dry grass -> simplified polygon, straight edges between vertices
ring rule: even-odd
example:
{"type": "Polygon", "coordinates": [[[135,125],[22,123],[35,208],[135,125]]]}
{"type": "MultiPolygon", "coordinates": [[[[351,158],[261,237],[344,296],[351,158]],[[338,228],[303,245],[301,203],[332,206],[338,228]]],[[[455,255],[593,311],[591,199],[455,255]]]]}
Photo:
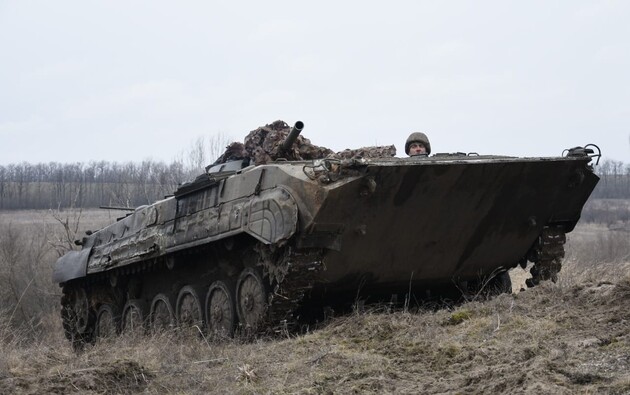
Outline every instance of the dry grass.
{"type": "Polygon", "coordinates": [[[112,213],[105,210],[73,211],[56,212],[48,210],[34,210],[30,211],[0,211],[0,275],[0,306],[11,311],[7,318],[14,327],[30,332],[35,335],[42,330],[41,319],[51,312],[57,310],[61,293],[59,287],[51,282],[52,265],[59,256],[67,251],[73,244],[74,239],[79,238],[87,229],[97,229],[114,220],[112,213]],[[67,225],[67,230],[62,226],[62,222],[67,225]]]}
{"type": "MultiPolygon", "coordinates": [[[[533,289],[483,302],[471,302],[456,307],[410,313],[373,310],[333,319],[326,326],[307,334],[290,338],[249,342],[239,338],[220,343],[205,339],[185,337],[175,332],[140,338],[123,337],[94,345],[77,354],[63,337],[57,313],[43,311],[38,322],[8,320],[16,306],[0,311],[0,393],[232,393],[236,394],[429,393],[630,393],[630,261],[622,259],[628,248],[627,238],[620,241],[607,228],[590,226],[577,228],[568,241],[566,262],[557,284],[546,283],[533,289]],[[621,251],[621,257],[610,258],[609,251],[621,251]]],[[[51,305],[57,306],[58,299],[53,295],[51,305]]]]}
{"type": "Polygon", "coordinates": [[[138,338],[123,338],[97,344],[76,355],[57,331],[28,344],[4,344],[6,352],[0,358],[0,393],[140,393],[272,393],[276,394],[311,393],[574,393],[627,393],[630,389],[630,339],[628,329],[630,318],[630,281],[614,284],[587,283],[567,288],[549,284],[515,295],[504,295],[491,301],[467,303],[452,310],[447,309],[406,313],[367,312],[334,319],[324,328],[302,336],[281,340],[261,340],[251,343],[235,340],[217,344],[196,338],[182,338],[177,332],[138,338]]]}

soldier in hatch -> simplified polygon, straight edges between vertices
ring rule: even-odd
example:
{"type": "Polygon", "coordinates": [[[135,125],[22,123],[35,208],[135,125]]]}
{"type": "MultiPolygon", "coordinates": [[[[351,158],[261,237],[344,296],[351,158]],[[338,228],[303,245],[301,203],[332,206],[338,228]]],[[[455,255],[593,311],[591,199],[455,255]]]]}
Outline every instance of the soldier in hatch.
{"type": "Polygon", "coordinates": [[[406,154],[412,157],[421,155],[426,156],[431,153],[431,148],[430,143],[428,138],[425,133],[419,132],[415,132],[410,135],[406,141],[405,148],[406,154]]]}

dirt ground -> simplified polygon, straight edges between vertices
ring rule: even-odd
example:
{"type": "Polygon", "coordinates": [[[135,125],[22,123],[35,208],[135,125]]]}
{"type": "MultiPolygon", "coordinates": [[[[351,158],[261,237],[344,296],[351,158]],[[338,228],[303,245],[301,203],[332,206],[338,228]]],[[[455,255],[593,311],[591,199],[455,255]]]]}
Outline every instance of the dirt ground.
{"type": "Polygon", "coordinates": [[[174,332],[144,337],[120,337],[74,352],[63,335],[58,312],[51,313],[18,329],[8,325],[13,311],[0,307],[0,394],[115,394],[140,393],[163,394],[201,393],[232,394],[418,394],[537,394],[542,393],[565,394],[630,394],[630,246],[628,234],[610,231],[603,225],[582,225],[569,236],[564,266],[558,281],[521,291],[528,272],[517,267],[511,273],[515,292],[487,300],[472,301],[458,306],[428,306],[407,311],[392,311],[384,307],[375,307],[331,320],[303,334],[251,341],[241,338],[219,341],[174,332]]]}
{"type": "Polygon", "coordinates": [[[197,338],[185,338],[175,333],[137,339],[119,338],[109,343],[101,343],[75,355],[58,331],[39,341],[4,349],[0,362],[0,393],[242,393],[305,394],[398,393],[402,394],[429,393],[521,393],[525,394],[630,393],[630,265],[622,265],[617,281],[586,282],[568,287],[550,283],[512,295],[503,295],[489,301],[467,303],[456,308],[407,312],[368,311],[334,319],[322,328],[297,337],[247,342],[238,339],[220,343],[197,338]]]}

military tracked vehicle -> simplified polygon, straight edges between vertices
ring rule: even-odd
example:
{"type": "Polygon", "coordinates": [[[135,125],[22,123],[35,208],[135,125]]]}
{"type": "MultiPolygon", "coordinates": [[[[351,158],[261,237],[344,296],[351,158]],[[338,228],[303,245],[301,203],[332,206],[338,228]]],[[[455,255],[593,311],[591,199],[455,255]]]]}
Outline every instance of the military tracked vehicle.
{"type": "Polygon", "coordinates": [[[598,181],[591,164],[600,151],[593,145],[569,149],[560,157],[525,158],[455,153],[396,159],[388,148],[384,157],[359,156],[354,154],[331,155],[329,150],[303,148],[310,142],[298,136],[304,125],[299,121],[293,129],[280,122],[258,130],[258,142],[267,149],[239,144],[195,180],[183,185],[171,196],[147,206],[141,206],[122,219],[81,239],[82,249],[66,253],[54,266],[53,280],[63,286],[62,317],[67,337],[77,344],[122,331],[153,330],[176,327],[194,327],[212,334],[232,335],[237,328],[256,331],[291,330],[313,311],[326,306],[352,305],[355,301],[410,301],[475,292],[492,285],[500,292],[512,291],[507,270],[533,261],[530,287],[544,280],[555,280],[564,254],[565,236],[579,221],[581,210],[598,181]]]}

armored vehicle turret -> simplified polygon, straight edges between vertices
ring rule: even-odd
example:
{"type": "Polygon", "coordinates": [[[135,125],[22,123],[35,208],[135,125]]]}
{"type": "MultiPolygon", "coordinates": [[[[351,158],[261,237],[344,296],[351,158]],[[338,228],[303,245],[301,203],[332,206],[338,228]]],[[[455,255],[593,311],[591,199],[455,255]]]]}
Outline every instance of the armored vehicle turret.
{"type": "Polygon", "coordinates": [[[572,148],[562,157],[529,158],[483,155],[447,154],[397,159],[389,146],[336,153],[311,144],[299,134],[304,125],[299,121],[292,130],[281,121],[253,131],[244,144],[233,143],[222,157],[194,181],[181,186],[173,196],[136,209],[122,219],[83,238],[81,250],[67,252],[54,266],[53,280],[63,286],[62,315],[67,336],[77,343],[125,330],[156,330],[178,326],[196,326],[209,333],[231,335],[238,328],[262,331],[293,328],[303,317],[324,306],[352,305],[357,299],[371,301],[419,301],[429,297],[451,297],[493,287],[500,292],[512,291],[507,270],[533,261],[531,286],[546,279],[556,280],[564,250],[565,234],[574,229],[582,209],[598,180],[591,167],[594,146],[572,148]]]}

